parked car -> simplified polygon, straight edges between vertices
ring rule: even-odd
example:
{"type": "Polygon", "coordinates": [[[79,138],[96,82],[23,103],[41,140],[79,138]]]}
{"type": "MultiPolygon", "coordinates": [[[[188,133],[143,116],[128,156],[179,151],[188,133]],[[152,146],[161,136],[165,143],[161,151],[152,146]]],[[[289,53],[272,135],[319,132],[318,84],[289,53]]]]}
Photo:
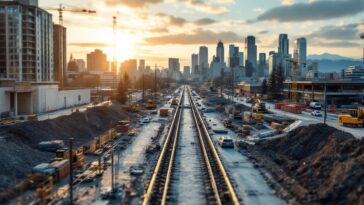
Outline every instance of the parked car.
{"type": "Polygon", "coordinates": [[[233,140],[229,137],[220,137],[218,141],[219,145],[223,148],[234,148],[234,144],[233,140]]]}
{"type": "Polygon", "coordinates": [[[313,116],[322,117],[322,113],[320,111],[316,110],[312,111],[314,112],[311,112],[312,117],[313,116]]]}
{"type": "Polygon", "coordinates": [[[148,123],[152,120],[148,117],[144,117],[146,118],[143,118],[142,123],[148,123]]]}

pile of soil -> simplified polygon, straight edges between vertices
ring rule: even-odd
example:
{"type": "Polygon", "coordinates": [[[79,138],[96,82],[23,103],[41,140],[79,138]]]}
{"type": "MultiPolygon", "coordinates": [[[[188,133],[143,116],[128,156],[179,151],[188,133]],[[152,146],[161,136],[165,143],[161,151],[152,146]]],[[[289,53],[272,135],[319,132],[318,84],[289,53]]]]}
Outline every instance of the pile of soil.
{"type": "Polygon", "coordinates": [[[0,193],[6,187],[16,184],[18,180],[22,180],[25,175],[30,173],[32,168],[39,163],[48,162],[55,157],[55,153],[43,152],[37,149],[38,142],[53,140],[64,140],[65,144],[68,145],[68,139],[73,137],[75,146],[80,146],[86,144],[95,137],[106,132],[115,121],[128,119],[127,114],[123,112],[119,105],[113,105],[111,106],[106,106],[91,108],[83,112],[76,112],[67,116],[62,116],[54,119],[42,121],[30,121],[1,128],[0,135],[0,193]]]}
{"type": "Polygon", "coordinates": [[[286,135],[285,137],[258,143],[256,149],[266,157],[278,165],[288,177],[292,179],[288,188],[295,192],[296,197],[305,204],[313,204],[317,203],[322,204],[364,204],[364,141],[355,138],[350,134],[341,131],[323,124],[309,125],[311,126],[297,128],[286,135]],[[291,186],[295,183],[299,186],[291,186]],[[300,189],[304,190],[300,193],[298,190],[300,189]]]}

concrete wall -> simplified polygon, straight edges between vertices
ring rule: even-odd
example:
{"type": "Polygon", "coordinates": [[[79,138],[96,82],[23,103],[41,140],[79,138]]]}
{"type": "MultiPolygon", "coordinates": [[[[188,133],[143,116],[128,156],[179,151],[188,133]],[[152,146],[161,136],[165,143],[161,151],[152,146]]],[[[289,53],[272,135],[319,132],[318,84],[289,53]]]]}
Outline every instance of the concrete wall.
{"type": "Polygon", "coordinates": [[[10,93],[5,92],[10,89],[6,87],[0,87],[0,113],[5,112],[9,112],[10,110],[10,93]]]}
{"type": "Polygon", "coordinates": [[[34,86],[33,99],[33,105],[35,113],[42,113],[61,109],[78,105],[86,104],[90,102],[90,89],[65,90],[59,91],[58,89],[58,85],[40,85],[38,86],[34,86]]]}

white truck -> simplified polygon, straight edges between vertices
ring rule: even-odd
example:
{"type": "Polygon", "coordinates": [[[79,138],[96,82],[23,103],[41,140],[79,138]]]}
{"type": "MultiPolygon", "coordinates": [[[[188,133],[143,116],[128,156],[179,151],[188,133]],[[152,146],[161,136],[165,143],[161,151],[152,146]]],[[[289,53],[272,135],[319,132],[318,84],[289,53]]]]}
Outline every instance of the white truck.
{"type": "Polygon", "coordinates": [[[309,104],[310,108],[317,110],[321,110],[322,107],[320,103],[316,101],[314,101],[310,102],[310,106],[309,104]]]}

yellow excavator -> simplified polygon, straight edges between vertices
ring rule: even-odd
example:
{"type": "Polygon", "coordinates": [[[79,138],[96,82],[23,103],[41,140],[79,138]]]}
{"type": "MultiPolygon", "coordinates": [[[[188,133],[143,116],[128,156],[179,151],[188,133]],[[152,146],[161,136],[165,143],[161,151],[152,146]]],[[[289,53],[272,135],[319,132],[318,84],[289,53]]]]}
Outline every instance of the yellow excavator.
{"type": "Polygon", "coordinates": [[[140,107],[138,103],[135,102],[126,107],[126,111],[129,112],[136,113],[140,111],[140,107]]]}
{"type": "Polygon", "coordinates": [[[156,109],[156,103],[154,101],[150,100],[149,99],[145,105],[145,108],[150,110],[155,109],[156,109]]]}
{"type": "Polygon", "coordinates": [[[351,109],[341,112],[338,116],[339,123],[344,126],[357,127],[363,127],[364,125],[364,107],[358,107],[355,109],[351,109]]]}
{"type": "Polygon", "coordinates": [[[262,103],[259,98],[255,98],[253,102],[252,109],[252,115],[253,119],[258,120],[263,120],[264,116],[264,113],[267,113],[266,105],[263,101],[262,103]]]}

